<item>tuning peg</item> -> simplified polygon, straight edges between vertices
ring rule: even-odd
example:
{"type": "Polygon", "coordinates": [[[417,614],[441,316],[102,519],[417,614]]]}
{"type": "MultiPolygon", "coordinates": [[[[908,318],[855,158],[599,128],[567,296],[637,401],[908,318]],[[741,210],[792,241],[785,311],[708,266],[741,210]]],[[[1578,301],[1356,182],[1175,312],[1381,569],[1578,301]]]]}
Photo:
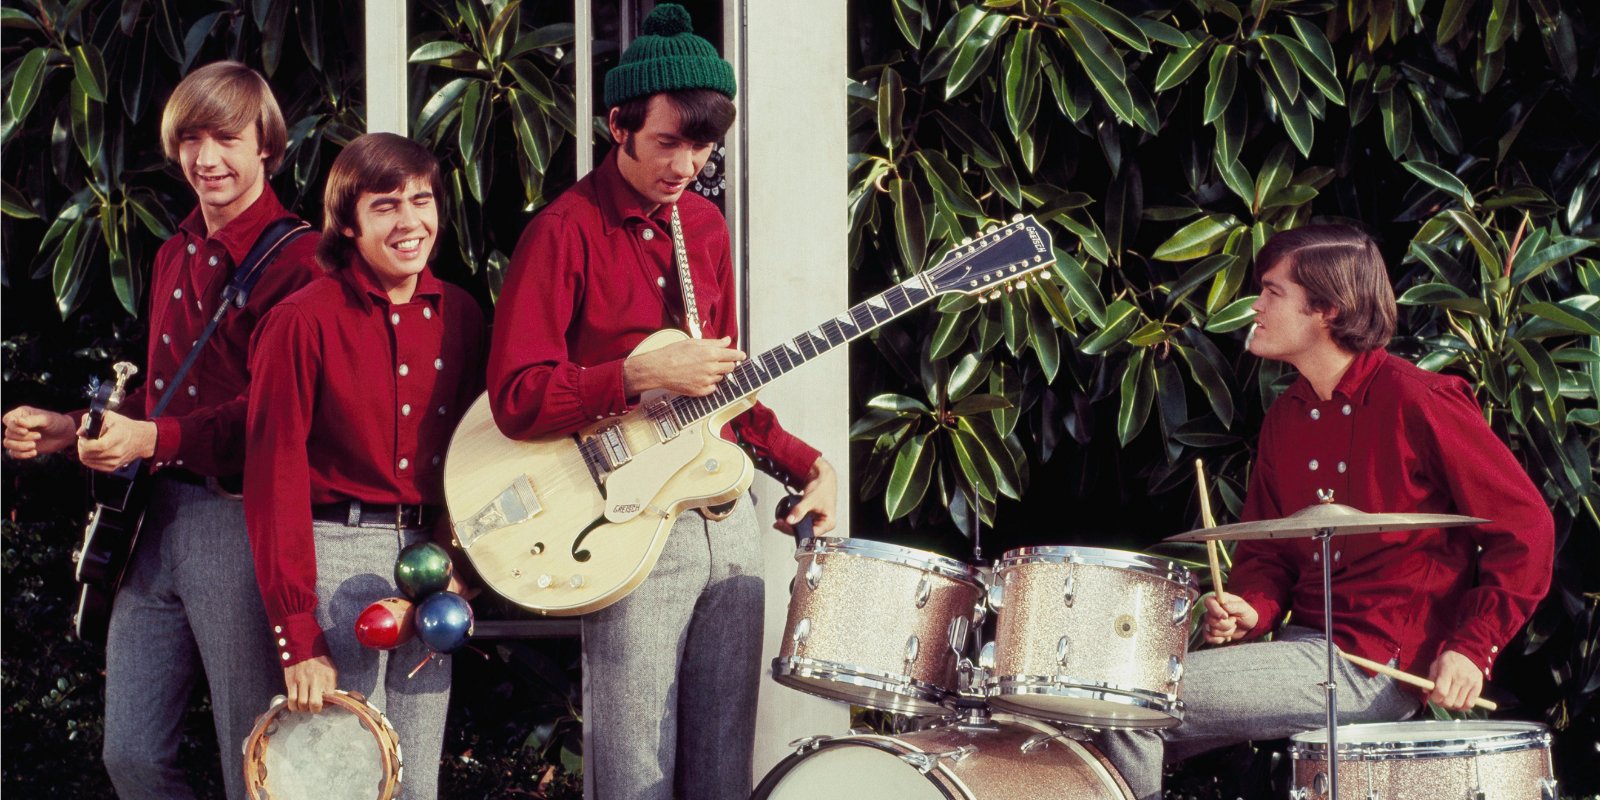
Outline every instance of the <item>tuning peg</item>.
{"type": "Polygon", "coordinates": [[[978,296],[978,302],[980,305],[987,304],[989,298],[987,294],[980,293],[978,296]]]}
{"type": "Polygon", "coordinates": [[[995,234],[998,230],[998,226],[991,226],[985,230],[984,234],[987,236],[995,234]]]}
{"type": "Polygon", "coordinates": [[[972,237],[968,236],[969,237],[964,237],[961,241],[961,245],[970,245],[973,241],[972,237]]]}
{"type": "Polygon", "coordinates": [[[992,300],[997,300],[1001,298],[1002,292],[997,289],[990,293],[989,298],[992,300]]]}
{"type": "Polygon", "coordinates": [[[1023,220],[1023,215],[1020,213],[1016,213],[1011,217],[1011,221],[1015,223],[1023,220]]]}

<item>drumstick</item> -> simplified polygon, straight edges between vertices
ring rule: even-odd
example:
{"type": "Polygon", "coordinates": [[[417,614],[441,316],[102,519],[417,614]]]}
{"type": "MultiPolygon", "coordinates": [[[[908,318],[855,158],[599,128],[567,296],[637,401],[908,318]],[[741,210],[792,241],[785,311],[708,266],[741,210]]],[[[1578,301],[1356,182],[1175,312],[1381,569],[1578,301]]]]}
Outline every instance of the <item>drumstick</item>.
{"type": "MultiPolygon", "coordinates": [[[[1209,498],[1209,492],[1202,460],[1197,458],[1195,464],[1203,525],[1207,528],[1215,527],[1215,522],[1211,510],[1209,498]]],[[[1206,546],[1211,576],[1214,588],[1214,593],[1220,597],[1224,590],[1218,551],[1220,545],[1214,540],[1206,540],[1206,546]]]]}
{"type": "MultiPolygon", "coordinates": [[[[1416,686],[1429,691],[1433,690],[1435,686],[1434,682],[1365,658],[1341,651],[1339,655],[1349,662],[1387,676],[1401,682],[1416,686]]],[[[1498,711],[1498,705],[1492,701],[1479,697],[1474,702],[1474,706],[1483,708],[1490,711],[1498,711]]]]}

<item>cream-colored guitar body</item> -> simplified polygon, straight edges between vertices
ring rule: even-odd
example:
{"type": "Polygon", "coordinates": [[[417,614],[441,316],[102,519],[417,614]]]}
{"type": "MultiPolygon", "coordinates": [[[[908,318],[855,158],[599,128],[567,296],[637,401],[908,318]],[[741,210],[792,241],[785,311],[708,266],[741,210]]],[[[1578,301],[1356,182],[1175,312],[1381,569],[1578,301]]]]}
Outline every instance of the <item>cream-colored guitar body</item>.
{"type": "MultiPolygon", "coordinates": [[[[690,509],[732,501],[749,489],[755,469],[744,452],[718,435],[725,423],[754,404],[752,395],[668,436],[649,414],[649,395],[630,413],[598,422],[573,435],[517,442],[504,436],[494,424],[487,393],[471,405],[451,440],[444,471],[444,487],[456,541],[490,589],[535,612],[558,616],[578,615],[601,609],[621,599],[646,578],[656,562],[677,515],[690,509]],[[626,452],[626,460],[597,479],[578,442],[594,440],[610,453],[626,452]]],[[[645,353],[687,338],[683,332],[668,329],[649,336],[632,352],[645,353]]]]}

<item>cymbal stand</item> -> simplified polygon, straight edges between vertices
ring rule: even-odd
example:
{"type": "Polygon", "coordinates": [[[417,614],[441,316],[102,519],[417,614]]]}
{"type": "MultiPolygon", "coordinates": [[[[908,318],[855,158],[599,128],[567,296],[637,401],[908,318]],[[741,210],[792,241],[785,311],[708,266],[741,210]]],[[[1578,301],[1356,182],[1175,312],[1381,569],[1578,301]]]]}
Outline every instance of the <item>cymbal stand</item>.
{"type": "Polygon", "coordinates": [[[1326,798],[1338,798],[1338,775],[1339,755],[1337,747],[1337,704],[1336,693],[1337,687],[1334,674],[1336,657],[1332,629],[1332,611],[1330,543],[1334,532],[1333,528],[1321,528],[1316,531],[1313,538],[1319,542],[1321,548],[1322,578],[1324,597],[1324,623],[1327,653],[1327,677],[1324,685],[1326,693],[1326,713],[1328,732],[1328,760],[1329,791],[1326,798]]]}

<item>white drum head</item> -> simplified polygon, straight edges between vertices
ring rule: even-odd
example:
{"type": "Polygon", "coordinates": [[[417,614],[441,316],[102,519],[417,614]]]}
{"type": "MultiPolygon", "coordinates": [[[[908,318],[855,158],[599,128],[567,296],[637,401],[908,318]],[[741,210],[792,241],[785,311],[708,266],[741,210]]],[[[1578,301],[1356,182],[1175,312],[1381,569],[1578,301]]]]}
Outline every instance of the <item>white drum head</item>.
{"type": "Polygon", "coordinates": [[[824,748],[801,759],[778,781],[767,797],[771,800],[811,800],[815,798],[877,800],[941,800],[944,796],[933,782],[895,754],[873,747],[853,744],[824,748]]]}
{"type": "MultiPolygon", "coordinates": [[[[1350,749],[1379,750],[1399,756],[1473,751],[1488,752],[1525,748],[1534,745],[1546,729],[1541,725],[1523,722],[1476,720],[1426,720],[1420,721],[1364,724],[1340,726],[1338,730],[1338,743],[1341,754],[1350,749]]],[[[1327,729],[1320,729],[1294,735],[1292,739],[1292,749],[1322,760],[1327,753],[1327,729]]]]}

